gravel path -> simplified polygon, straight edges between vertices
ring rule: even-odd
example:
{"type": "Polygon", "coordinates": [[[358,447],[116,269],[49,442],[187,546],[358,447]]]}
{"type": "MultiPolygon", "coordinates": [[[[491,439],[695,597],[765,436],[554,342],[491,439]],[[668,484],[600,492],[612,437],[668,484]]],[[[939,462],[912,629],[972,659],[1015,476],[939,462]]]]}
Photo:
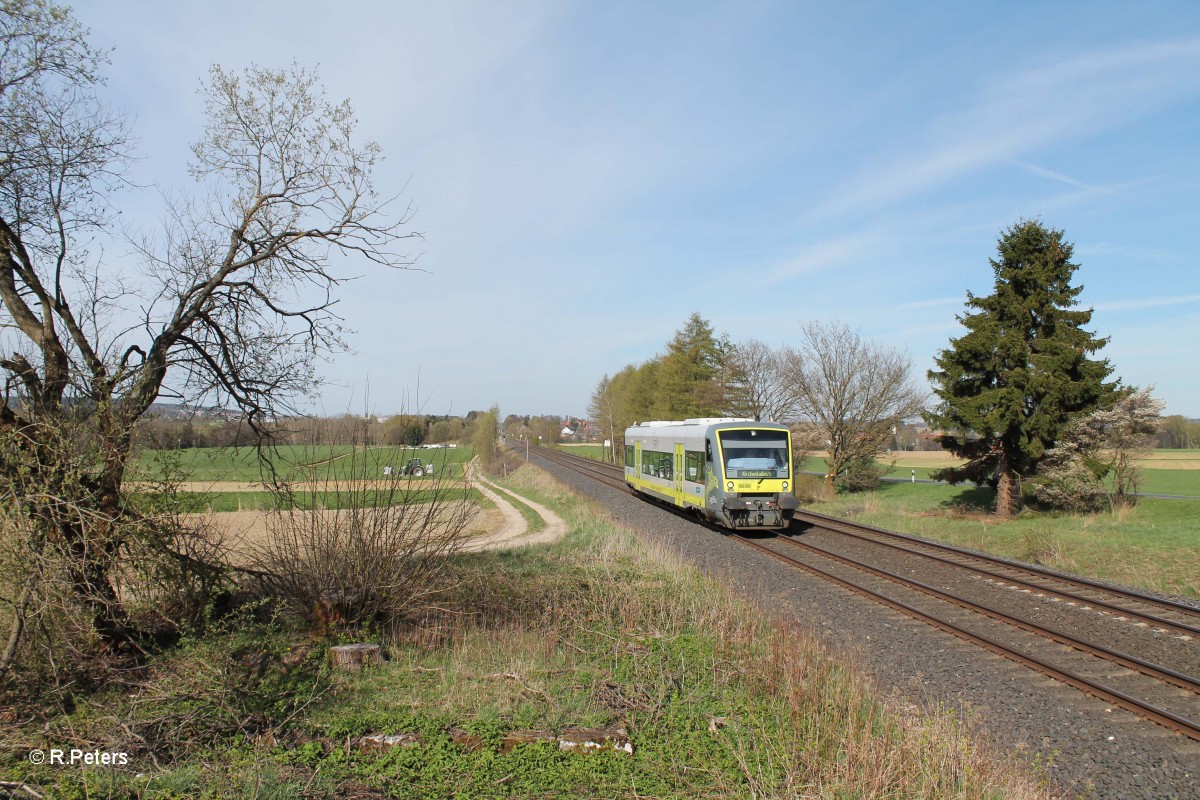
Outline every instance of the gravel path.
{"type": "Polygon", "coordinates": [[[751,551],[737,543],[657,507],[533,456],[534,461],[580,493],[598,500],[618,522],[679,554],[683,559],[726,581],[758,604],[818,633],[831,649],[853,660],[872,677],[882,695],[930,708],[954,707],[980,734],[1000,749],[1017,751],[1032,763],[1045,766],[1056,785],[1069,796],[1103,799],[1151,798],[1178,799],[1200,797],[1200,745],[914,620],[751,551]]]}
{"type": "Polygon", "coordinates": [[[540,531],[530,533],[525,519],[517,508],[502,495],[492,490],[498,488],[481,475],[475,463],[467,466],[467,485],[477,489],[497,506],[503,519],[495,530],[473,539],[462,547],[462,551],[479,551],[535,545],[556,541],[566,534],[566,524],[558,515],[544,506],[505,488],[501,490],[515,497],[538,513],[546,524],[540,531]]]}

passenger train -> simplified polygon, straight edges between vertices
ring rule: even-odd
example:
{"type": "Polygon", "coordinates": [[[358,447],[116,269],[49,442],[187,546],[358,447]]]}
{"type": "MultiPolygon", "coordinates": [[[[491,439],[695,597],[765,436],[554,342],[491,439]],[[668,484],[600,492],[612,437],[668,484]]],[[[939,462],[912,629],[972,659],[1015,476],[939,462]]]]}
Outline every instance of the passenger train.
{"type": "Polygon", "coordinates": [[[639,423],[625,430],[625,482],[636,492],[693,512],[726,528],[775,530],[787,527],[798,505],[794,492],[790,431],[785,425],[735,418],[709,418],[639,423]]]}

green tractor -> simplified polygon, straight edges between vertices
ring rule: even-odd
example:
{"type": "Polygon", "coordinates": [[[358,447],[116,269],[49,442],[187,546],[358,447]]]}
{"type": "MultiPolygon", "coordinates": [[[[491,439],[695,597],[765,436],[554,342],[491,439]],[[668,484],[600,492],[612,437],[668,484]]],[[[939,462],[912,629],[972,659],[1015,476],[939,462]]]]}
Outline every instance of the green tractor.
{"type": "Polygon", "coordinates": [[[425,465],[420,458],[411,458],[400,470],[400,475],[407,476],[419,477],[427,475],[432,475],[434,472],[434,467],[432,463],[425,465]]]}

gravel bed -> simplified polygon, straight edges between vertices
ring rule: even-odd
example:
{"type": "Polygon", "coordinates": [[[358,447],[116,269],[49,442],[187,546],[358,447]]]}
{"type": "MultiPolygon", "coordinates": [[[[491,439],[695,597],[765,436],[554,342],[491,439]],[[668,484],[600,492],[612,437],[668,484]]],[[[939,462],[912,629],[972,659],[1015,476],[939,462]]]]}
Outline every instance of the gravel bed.
{"type": "MultiPolygon", "coordinates": [[[[1139,622],[1126,615],[1075,601],[1063,601],[1046,593],[1023,588],[994,578],[979,575],[967,569],[937,563],[919,555],[904,553],[828,531],[814,529],[796,539],[827,551],[854,558],[987,606],[999,608],[1019,617],[1188,675],[1200,676],[1200,640],[1194,636],[1139,622]]],[[[1193,719],[1200,718],[1200,697],[1189,693],[1192,700],[1176,712],[1193,719]]]]}
{"type": "Polygon", "coordinates": [[[1056,786],[1068,796],[1094,798],[1200,798],[1200,743],[1192,741],[891,610],[764,556],[672,513],[532,455],[534,461],[580,493],[596,499],[619,522],[636,531],[648,541],[660,543],[703,570],[722,579],[764,609],[771,609],[818,634],[834,652],[845,655],[870,675],[882,694],[929,708],[952,707],[994,746],[1022,754],[1030,763],[1044,765],[1056,786]]]}
{"type": "MultiPolygon", "coordinates": [[[[1099,614],[1088,606],[1057,603],[1039,593],[1002,589],[960,570],[948,568],[918,557],[904,556],[852,541],[847,544],[839,534],[824,534],[833,540],[830,547],[818,546],[815,553],[855,551],[854,558],[885,570],[903,580],[911,579],[988,608],[995,608],[1032,624],[1046,626],[1066,636],[1078,636],[1087,642],[1187,674],[1200,674],[1196,664],[1197,644],[1191,637],[1181,637],[1099,614]]],[[[824,556],[790,546],[787,539],[771,538],[762,545],[805,563],[815,563],[819,568],[1008,647],[1114,691],[1138,699],[1190,719],[1200,719],[1200,697],[1194,691],[1184,690],[1121,665],[1086,653],[989,617],[889,580],[829,560],[824,556]]],[[[814,536],[801,537],[807,546],[814,536]]]]}
{"type": "MultiPolygon", "coordinates": [[[[1068,584],[1065,588],[1083,593],[1094,591],[1090,588],[1073,587],[1069,585],[1073,577],[1083,577],[1045,567],[1032,566],[1013,559],[984,552],[960,545],[952,545],[912,534],[899,534],[912,541],[896,543],[906,546],[919,548],[926,546],[932,551],[944,556],[954,551],[966,557],[978,557],[987,562],[995,562],[992,567],[1007,565],[1015,569],[1019,575],[1052,587],[1056,584],[1056,578],[1062,578],[1068,584]],[[1039,575],[1036,571],[1044,573],[1039,575]]],[[[1095,590],[1103,597],[1105,588],[1117,592],[1130,592],[1190,607],[1192,611],[1200,612],[1200,598],[1182,597],[1146,588],[1126,585],[1090,576],[1086,579],[1096,584],[1095,590]]],[[[1148,605],[1144,610],[1170,617],[1173,612],[1148,605]]],[[[1181,614],[1178,618],[1184,621],[1190,621],[1190,615],[1181,614]]],[[[832,522],[843,522],[839,517],[829,516],[832,522]]],[[[1136,601],[1127,601],[1136,606],[1141,605],[1136,601]]]]}

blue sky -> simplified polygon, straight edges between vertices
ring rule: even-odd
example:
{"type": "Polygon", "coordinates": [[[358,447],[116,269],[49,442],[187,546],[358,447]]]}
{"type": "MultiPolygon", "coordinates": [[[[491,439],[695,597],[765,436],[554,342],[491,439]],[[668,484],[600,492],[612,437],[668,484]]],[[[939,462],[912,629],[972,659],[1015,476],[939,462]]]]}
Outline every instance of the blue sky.
{"type": "MultiPolygon", "coordinates": [[[[94,2],[75,7],[96,45],[114,47],[107,96],[132,116],[143,156],[134,175],[144,183],[187,190],[186,160],[204,121],[196,89],[211,64],[317,67],[331,97],[353,101],[363,134],[384,147],[380,185],[415,205],[420,272],[382,273],[368,265],[350,265],[362,278],[343,289],[340,311],[355,332],[350,353],[321,368],[330,384],[313,411],[464,413],[498,403],[503,413],[583,414],[599,377],[654,356],[694,310],[733,339],[797,344],[802,321],[840,319],[873,340],[906,349],[920,377],[955,334],[967,291],[989,294],[993,278],[988,262],[1002,228],[1035,215],[1074,241],[1082,305],[1096,308],[1090,329],[1112,341],[1104,351],[1125,383],[1156,386],[1170,413],[1200,416],[1200,3],[1005,2],[987,3],[423,2],[94,2]]],[[[156,193],[148,190],[120,197],[126,223],[151,230],[162,215],[156,193]]]]}

